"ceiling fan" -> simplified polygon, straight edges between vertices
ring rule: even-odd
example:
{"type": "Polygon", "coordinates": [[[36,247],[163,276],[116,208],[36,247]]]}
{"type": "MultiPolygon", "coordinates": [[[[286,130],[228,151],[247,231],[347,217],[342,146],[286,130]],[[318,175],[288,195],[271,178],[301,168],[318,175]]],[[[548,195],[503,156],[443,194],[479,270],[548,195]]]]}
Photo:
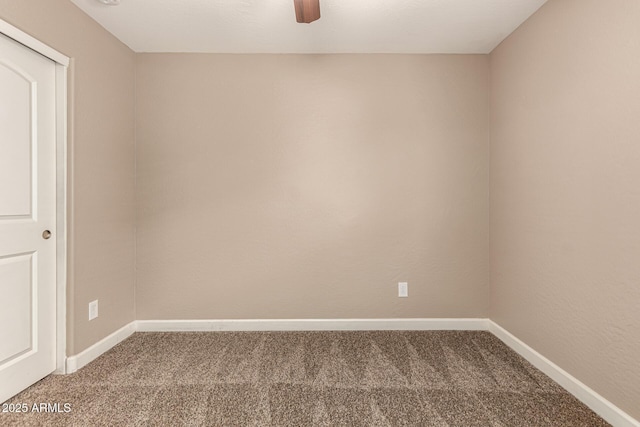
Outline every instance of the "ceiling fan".
{"type": "Polygon", "coordinates": [[[295,9],[296,15],[296,21],[299,23],[310,23],[320,18],[320,11],[319,0],[294,0],[295,9]]]}

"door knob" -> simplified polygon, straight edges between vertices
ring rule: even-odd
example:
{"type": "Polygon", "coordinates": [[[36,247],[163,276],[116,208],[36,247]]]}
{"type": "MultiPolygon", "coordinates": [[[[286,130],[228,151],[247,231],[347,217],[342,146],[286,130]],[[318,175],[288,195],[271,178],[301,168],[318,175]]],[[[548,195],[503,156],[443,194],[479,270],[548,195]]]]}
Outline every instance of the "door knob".
{"type": "Polygon", "coordinates": [[[42,234],[43,239],[47,240],[48,239],[50,238],[52,234],[50,230],[44,230],[42,234]]]}

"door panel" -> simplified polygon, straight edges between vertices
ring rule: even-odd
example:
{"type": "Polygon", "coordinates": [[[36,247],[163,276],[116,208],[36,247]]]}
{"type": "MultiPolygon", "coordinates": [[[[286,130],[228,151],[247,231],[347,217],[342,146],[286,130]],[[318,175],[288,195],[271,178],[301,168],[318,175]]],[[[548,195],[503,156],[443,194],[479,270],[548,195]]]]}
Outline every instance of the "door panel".
{"type": "Polygon", "coordinates": [[[0,34],[0,403],[54,371],[56,364],[56,139],[55,65],[51,60],[0,34]],[[52,234],[48,240],[43,238],[43,230],[50,230],[52,234]]]}
{"type": "Polygon", "coordinates": [[[6,363],[11,359],[32,350],[34,337],[33,330],[34,323],[32,307],[34,289],[33,260],[33,254],[21,254],[0,259],[0,295],[11,295],[11,298],[1,298],[0,303],[0,324],[10,326],[0,328],[0,364],[6,363]]]}
{"type": "MultiPolygon", "coordinates": [[[[33,123],[34,113],[31,100],[33,95],[37,100],[36,87],[33,81],[12,63],[0,63],[0,92],[3,98],[11,99],[12,103],[0,102],[0,123],[2,123],[2,137],[10,141],[27,141],[34,142],[31,133],[31,124],[33,123]]],[[[22,216],[31,214],[32,180],[31,160],[32,144],[16,144],[2,143],[0,157],[0,216],[22,216]]]]}

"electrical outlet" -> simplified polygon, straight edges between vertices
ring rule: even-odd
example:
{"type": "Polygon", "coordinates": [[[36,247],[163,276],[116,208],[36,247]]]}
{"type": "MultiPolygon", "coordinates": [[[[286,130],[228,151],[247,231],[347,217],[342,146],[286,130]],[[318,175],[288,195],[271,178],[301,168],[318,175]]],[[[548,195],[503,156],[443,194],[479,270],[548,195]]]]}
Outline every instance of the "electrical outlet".
{"type": "Polygon", "coordinates": [[[96,300],[89,303],[89,320],[92,320],[98,317],[98,300],[96,300]]]}
{"type": "Polygon", "coordinates": [[[408,297],[408,283],[406,282],[399,282],[398,285],[398,297],[408,297]]]}

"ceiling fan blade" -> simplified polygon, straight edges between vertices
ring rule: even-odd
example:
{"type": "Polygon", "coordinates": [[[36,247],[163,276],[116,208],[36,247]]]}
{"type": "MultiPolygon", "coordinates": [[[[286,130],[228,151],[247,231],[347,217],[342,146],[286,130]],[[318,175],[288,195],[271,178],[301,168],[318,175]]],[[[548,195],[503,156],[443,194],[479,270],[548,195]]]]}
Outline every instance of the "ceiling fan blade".
{"type": "Polygon", "coordinates": [[[299,23],[310,23],[320,18],[320,11],[319,0],[294,0],[295,9],[296,15],[296,21],[299,23]]]}

